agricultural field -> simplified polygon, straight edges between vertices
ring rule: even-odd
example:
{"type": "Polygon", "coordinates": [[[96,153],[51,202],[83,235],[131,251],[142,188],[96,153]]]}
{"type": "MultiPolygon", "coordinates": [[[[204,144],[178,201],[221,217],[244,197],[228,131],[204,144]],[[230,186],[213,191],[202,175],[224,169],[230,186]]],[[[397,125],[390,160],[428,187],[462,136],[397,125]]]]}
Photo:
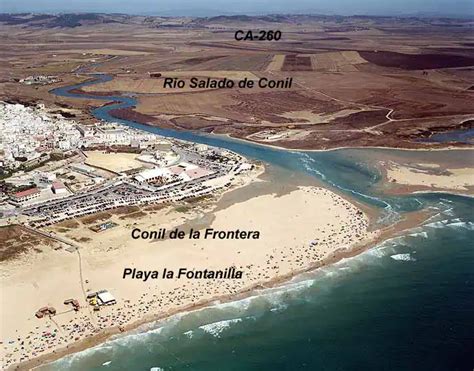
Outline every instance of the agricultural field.
{"type": "Polygon", "coordinates": [[[474,38],[470,20],[373,17],[325,17],[311,16],[192,18],[175,19],[170,27],[162,17],[129,17],[101,15],[95,23],[89,21],[73,26],[56,24],[59,20],[53,17],[34,25],[34,32],[27,23],[16,26],[0,24],[0,46],[2,50],[0,74],[0,98],[29,103],[41,101],[86,123],[95,122],[89,112],[102,103],[96,100],[57,97],[49,93],[52,88],[91,79],[92,73],[106,73],[113,77],[111,81],[83,87],[78,93],[133,95],[138,102],[136,107],[112,111],[116,117],[132,119],[146,124],[181,130],[201,130],[258,141],[272,131],[273,144],[285,147],[312,149],[338,147],[346,145],[397,146],[416,148],[428,146],[418,141],[435,133],[471,127],[474,120],[474,111],[471,107],[474,96],[474,38]],[[261,78],[280,80],[292,78],[292,85],[288,88],[229,89],[189,88],[189,82],[192,77],[202,79],[257,80],[261,78]],[[279,41],[236,41],[233,36],[236,29],[280,29],[283,35],[279,41]],[[19,83],[19,79],[36,74],[56,74],[61,81],[51,85],[30,86],[19,83]],[[187,83],[185,88],[163,88],[163,82],[166,77],[182,79],[187,83]],[[36,39],[41,33],[41,43],[36,39]]]}

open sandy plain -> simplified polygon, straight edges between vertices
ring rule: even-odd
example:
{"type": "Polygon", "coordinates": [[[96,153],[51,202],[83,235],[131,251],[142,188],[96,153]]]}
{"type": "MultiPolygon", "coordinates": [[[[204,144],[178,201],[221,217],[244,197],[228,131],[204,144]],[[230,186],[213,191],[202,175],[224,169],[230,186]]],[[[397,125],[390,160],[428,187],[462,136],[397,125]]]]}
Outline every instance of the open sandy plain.
{"type": "Polygon", "coordinates": [[[86,151],[85,154],[87,157],[85,164],[103,169],[117,173],[124,172],[129,170],[142,168],[144,164],[136,159],[138,155],[134,153],[113,152],[95,151],[86,151]]]}
{"type": "MultiPolygon", "coordinates": [[[[0,99],[29,102],[43,101],[60,109],[79,108],[83,113],[73,113],[83,121],[93,121],[88,112],[101,102],[84,99],[59,98],[48,93],[51,88],[89,79],[88,73],[103,72],[112,75],[114,79],[106,83],[85,87],[84,91],[100,94],[134,94],[139,103],[136,108],[114,112],[118,117],[135,119],[145,123],[184,130],[190,129],[229,135],[265,143],[267,131],[271,130],[279,140],[272,140],[272,145],[301,149],[324,149],[348,146],[374,146],[424,148],[436,148],[443,145],[418,141],[439,132],[472,128],[474,115],[471,103],[474,97],[474,38],[472,34],[472,21],[465,19],[422,19],[410,18],[286,16],[244,18],[240,17],[184,18],[170,25],[161,17],[125,17],[118,15],[97,15],[93,16],[73,15],[65,19],[59,16],[28,21],[16,18],[0,20],[0,46],[2,50],[0,73],[0,99]],[[291,89],[164,89],[164,77],[179,77],[189,81],[190,77],[241,79],[282,79],[293,77],[291,89]],[[235,29],[281,29],[282,39],[272,42],[234,41],[235,29]],[[19,83],[19,79],[36,74],[56,74],[63,80],[57,84],[41,86],[29,86],[19,83]]],[[[450,145],[467,146],[471,143],[450,143],[450,145]]]]}
{"type": "Polygon", "coordinates": [[[396,164],[392,164],[387,167],[387,177],[389,181],[404,185],[428,187],[430,189],[466,191],[474,189],[474,176],[472,168],[446,169],[442,169],[438,164],[432,164],[420,163],[415,167],[401,166],[396,164]]]}
{"type": "Polygon", "coordinates": [[[425,151],[421,150],[387,150],[379,148],[363,149],[365,150],[353,149],[346,151],[347,156],[359,158],[377,171],[381,176],[381,180],[377,186],[382,192],[392,194],[411,194],[415,192],[446,192],[474,196],[474,149],[454,149],[425,151]]]}

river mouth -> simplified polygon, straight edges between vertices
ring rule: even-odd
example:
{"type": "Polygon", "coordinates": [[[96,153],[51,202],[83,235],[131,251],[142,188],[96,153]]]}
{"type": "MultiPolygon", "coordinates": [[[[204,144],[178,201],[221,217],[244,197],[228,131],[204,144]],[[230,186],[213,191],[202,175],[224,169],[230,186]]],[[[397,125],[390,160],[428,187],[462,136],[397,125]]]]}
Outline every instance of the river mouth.
{"type": "MultiPolygon", "coordinates": [[[[295,151],[270,147],[225,136],[188,131],[180,131],[142,124],[131,120],[117,119],[109,113],[114,110],[134,107],[137,103],[136,99],[132,96],[81,94],[74,92],[75,89],[112,80],[112,76],[105,74],[92,74],[94,79],[74,85],[52,89],[51,93],[60,96],[72,98],[84,98],[105,101],[111,101],[112,103],[96,108],[92,111],[93,116],[100,120],[119,123],[134,128],[164,136],[228,149],[253,159],[297,173],[305,174],[317,179],[327,186],[343,193],[365,204],[382,209],[386,211],[386,219],[393,221],[397,213],[423,209],[423,197],[399,197],[387,196],[377,191],[375,185],[381,181],[381,175],[376,168],[370,164],[352,160],[351,149],[340,149],[319,152],[309,151],[295,151]]],[[[395,150],[384,150],[388,152],[395,150]]]]}

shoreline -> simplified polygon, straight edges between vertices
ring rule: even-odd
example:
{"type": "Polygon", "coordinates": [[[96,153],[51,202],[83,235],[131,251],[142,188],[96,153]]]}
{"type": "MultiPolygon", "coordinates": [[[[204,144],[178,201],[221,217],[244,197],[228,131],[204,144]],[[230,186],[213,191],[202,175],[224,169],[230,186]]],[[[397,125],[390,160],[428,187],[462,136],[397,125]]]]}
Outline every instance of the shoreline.
{"type": "Polygon", "coordinates": [[[385,228],[372,240],[355,246],[348,250],[343,250],[339,249],[335,251],[334,255],[324,259],[323,261],[315,263],[303,269],[292,272],[275,278],[263,283],[257,283],[250,287],[234,295],[226,295],[213,297],[202,302],[169,311],[163,314],[147,316],[135,322],[125,326],[115,326],[104,331],[98,334],[82,340],[70,346],[53,351],[52,353],[43,355],[29,361],[15,365],[11,365],[7,370],[35,369],[46,364],[67,356],[76,353],[89,349],[104,343],[111,339],[115,335],[121,335],[125,336],[130,335],[131,331],[139,329],[141,326],[155,322],[167,319],[177,314],[196,311],[204,308],[211,307],[214,302],[227,303],[255,296],[256,290],[272,288],[277,287],[288,282],[292,279],[298,276],[336,263],[346,258],[351,258],[371,249],[384,241],[395,237],[405,231],[415,228],[415,225],[411,225],[411,220],[409,226],[404,226],[399,229],[395,227],[409,222],[406,218],[393,225],[385,228]]]}
{"type": "Polygon", "coordinates": [[[429,159],[421,153],[410,154],[410,160],[398,154],[389,155],[381,154],[373,165],[377,168],[380,173],[382,178],[377,187],[379,191],[389,195],[397,196],[404,195],[445,193],[465,197],[473,197],[474,187],[474,183],[469,175],[472,174],[472,170],[473,162],[468,160],[456,158],[453,164],[454,154],[445,154],[443,161],[437,155],[433,156],[429,159]]]}
{"type": "MultiPolygon", "coordinates": [[[[122,336],[128,336],[132,331],[139,330],[142,326],[167,319],[177,314],[196,311],[210,307],[217,301],[224,304],[258,295],[258,290],[268,289],[284,285],[300,275],[334,264],[344,259],[354,257],[367,251],[385,241],[398,236],[404,232],[417,227],[429,218],[426,211],[407,213],[404,218],[394,224],[378,230],[379,233],[367,241],[360,241],[349,249],[337,249],[329,256],[302,269],[295,270],[287,274],[275,277],[267,281],[258,282],[240,292],[212,297],[199,302],[174,309],[155,315],[147,315],[140,319],[124,326],[116,326],[103,330],[99,333],[67,346],[25,362],[9,366],[6,370],[36,369],[66,356],[86,350],[105,343],[117,335],[122,336]]],[[[370,219],[372,226],[375,217],[375,213],[367,214],[370,219]]]]}
{"type": "Polygon", "coordinates": [[[412,194],[428,194],[433,193],[442,194],[446,194],[463,197],[469,198],[473,198],[474,200],[474,195],[470,194],[460,193],[455,193],[451,191],[431,191],[420,190],[412,192],[412,194]]]}
{"type": "MultiPolygon", "coordinates": [[[[474,145],[458,147],[451,145],[441,148],[417,148],[374,146],[350,146],[338,147],[323,149],[293,149],[260,142],[253,141],[243,138],[237,138],[232,136],[228,134],[224,134],[204,133],[207,134],[211,134],[218,137],[224,137],[224,138],[243,142],[247,144],[253,144],[274,149],[279,150],[294,152],[325,152],[338,151],[352,149],[375,149],[386,150],[409,151],[418,151],[422,152],[439,151],[446,151],[463,150],[470,151],[474,150],[474,145]]],[[[142,123],[144,125],[154,127],[153,125],[142,123]]]]}
{"type": "MultiPolygon", "coordinates": [[[[301,266],[301,270],[296,264],[291,270],[271,277],[261,277],[253,282],[247,281],[248,286],[234,292],[221,294],[219,291],[199,301],[191,303],[183,303],[175,308],[163,308],[159,314],[145,313],[142,318],[138,317],[136,321],[123,324],[121,329],[119,325],[109,328],[103,328],[97,334],[92,333],[78,341],[65,345],[61,348],[52,348],[50,352],[35,358],[23,362],[11,364],[7,369],[28,369],[48,363],[70,354],[93,347],[108,340],[111,336],[134,330],[145,324],[170,317],[175,314],[207,307],[215,301],[220,300],[227,302],[252,295],[255,290],[278,285],[287,281],[297,275],[335,262],[346,257],[355,255],[369,248],[378,241],[372,241],[379,233],[371,232],[352,247],[341,248],[339,244],[333,245],[338,247],[321,259],[305,266],[301,266]]],[[[285,186],[276,185],[272,181],[272,177],[281,175],[282,170],[289,176],[288,170],[276,168],[276,176],[272,171],[270,176],[261,166],[257,171],[257,181],[239,185],[234,191],[230,190],[221,194],[212,209],[205,213],[207,220],[210,215],[212,219],[205,221],[211,225],[215,220],[216,212],[224,212],[235,204],[242,204],[257,197],[270,196],[277,199],[292,194],[301,187],[296,185],[301,183],[301,179],[296,180],[292,178],[284,181],[285,186]],[[243,196],[247,198],[249,194],[255,194],[247,200],[234,200],[243,196]],[[254,187],[250,189],[246,187],[254,187]]],[[[363,212],[369,223],[367,232],[371,231],[378,215],[377,211],[366,205],[362,204],[346,195],[340,195],[324,187],[324,192],[329,192],[345,202],[352,203],[353,207],[363,212]]],[[[303,184],[321,184],[316,180],[308,178],[303,184]]],[[[188,225],[197,219],[193,218],[188,221],[177,225],[188,225]]]]}

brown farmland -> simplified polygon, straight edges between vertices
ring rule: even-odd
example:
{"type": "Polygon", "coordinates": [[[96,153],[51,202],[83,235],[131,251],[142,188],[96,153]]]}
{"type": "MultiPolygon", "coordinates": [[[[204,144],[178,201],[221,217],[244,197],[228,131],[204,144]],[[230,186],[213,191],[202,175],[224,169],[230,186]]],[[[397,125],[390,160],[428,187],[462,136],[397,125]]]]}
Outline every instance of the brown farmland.
{"type": "MultiPolygon", "coordinates": [[[[134,95],[137,101],[136,107],[112,111],[115,117],[135,120],[146,124],[183,130],[202,130],[290,148],[316,149],[350,146],[442,147],[417,140],[435,133],[465,128],[474,118],[472,103],[474,96],[474,40],[471,23],[468,19],[425,19],[409,18],[288,16],[262,17],[185,18],[179,25],[167,27],[164,18],[112,15],[98,15],[83,22],[80,15],[74,15],[74,25],[64,23],[64,18],[51,16],[29,23],[28,18],[11,16],[0,24],[0,99],[31,104],[39,102],[54,110],[84,123],[97,121],[89,114],[94,107],[112,102],[98,100],[58,97],[49,92],[53,88],[91,79],[90,73],[106,73],[114,76],[112,81],[84,87],[80,92],[99,95],[134,95]],[[294,79],[291,88],[272,88],[193,89],[188,86],[192,77],[204,79],[258,80],[262,78],[273,80],[294,79]],[[235,29],[279,29],[283,35],[279,41],[236,41],[233,37],[235,29]],[[26,85],[19,82],[23,77],[42,74],[59,76],[61,82],[49,85],[26,85]],[[187,87],[170,89],[162,85],[165,77],[185,79],[187,87]]],[[[465,142],[448,145],[467,146],[465,142]]]]}
{"type": "Polygon", "coordinates": [[[310,57],[306,57],[294,55],[286,55],[283,65],[282,70],[285,71],[310,71],[312,70],[311,59],[310,57]]]}
{"type": "Polygon", "coordinates": [[[474,58],[450,54],[420,54],[414,55],[384,51],[363,51],[358,53],[369,62],[381,66],[399,68],[409,70],[436,69],[458,67],[474,66],[474,58]]]}

